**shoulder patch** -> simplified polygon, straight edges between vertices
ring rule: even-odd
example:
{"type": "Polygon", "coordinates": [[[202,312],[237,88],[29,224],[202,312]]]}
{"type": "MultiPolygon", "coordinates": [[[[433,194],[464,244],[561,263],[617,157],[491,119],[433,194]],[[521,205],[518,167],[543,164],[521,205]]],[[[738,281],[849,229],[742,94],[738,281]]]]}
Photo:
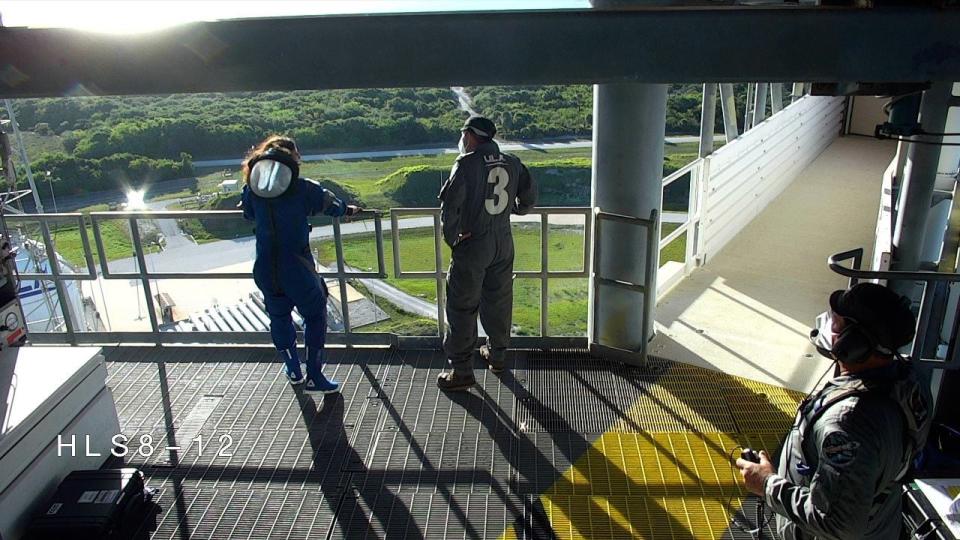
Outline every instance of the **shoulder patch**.
{"type": "Polygon", "coordinates": [[[834,431],[825,437],[822,447],[822,454],[824,459],[833,466],[840,468],[847,466],[855,460],[860,446],[859,442],[852,440],[848,434],[838,431],[834,431]]]}

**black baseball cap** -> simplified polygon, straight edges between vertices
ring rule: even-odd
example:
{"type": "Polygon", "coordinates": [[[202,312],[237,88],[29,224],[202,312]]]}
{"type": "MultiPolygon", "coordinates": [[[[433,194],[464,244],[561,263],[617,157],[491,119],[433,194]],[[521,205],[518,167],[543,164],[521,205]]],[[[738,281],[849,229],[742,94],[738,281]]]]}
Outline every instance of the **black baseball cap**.
{"type": "Polygon", "coordinates": [[[869,332],[878,342],[880,346],[893,351],[909,343],[913,338],[915,331],[915,318],[911,309],[909,300],[886,287],[872,283],[859,283],[848,290],[838,290],[831,293],[829,303],[833,312],[846,318],[853,319],[869,332]]]}
{"type": "Polygon", "coordinates": [[[480,136],[488,138],[493,138],[497,131],[493,122],[485,117],[476,115],[470,117],[465,121],[461,131],[469,130],[480,136]]]}

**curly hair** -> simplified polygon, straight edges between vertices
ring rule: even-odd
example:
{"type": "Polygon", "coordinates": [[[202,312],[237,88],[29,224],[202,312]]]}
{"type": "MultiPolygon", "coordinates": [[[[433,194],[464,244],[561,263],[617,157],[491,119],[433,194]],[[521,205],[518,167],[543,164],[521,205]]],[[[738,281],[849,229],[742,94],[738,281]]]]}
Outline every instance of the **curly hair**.
{"type": "Polygon", "coordinates": [[[292,156],[295,160],[300,161],[300,154],[295,142],[292,138],[282,135],[275,134],[269,136],[256,145],[251,147],[244,157],[241,170],[244,183],[249,183],[250,167],[250,162],[263,154],[269,150],[274,149],[280,150],[286,152],[292,156]]]}

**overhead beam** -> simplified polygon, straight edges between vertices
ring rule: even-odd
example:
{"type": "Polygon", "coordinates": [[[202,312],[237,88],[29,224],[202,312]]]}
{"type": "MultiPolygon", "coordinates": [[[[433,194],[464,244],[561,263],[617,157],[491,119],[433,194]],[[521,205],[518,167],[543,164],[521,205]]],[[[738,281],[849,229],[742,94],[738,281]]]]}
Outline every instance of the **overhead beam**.
{"type": "Polygon", "coordinates": [[[960,79],[960,42],[956,40],[960,9],[907,8],[903,9],[758,8],[658,9],[630,11],[577,10],[564,11],[446,13],[255,19],[197,23],[142,35],[108,35],[62,29],[0,28],[0,97],[30,97],[86,94],[137,94],[227,91],[420,86],[642,82],[849,81],[943,81],[960,79]]]}

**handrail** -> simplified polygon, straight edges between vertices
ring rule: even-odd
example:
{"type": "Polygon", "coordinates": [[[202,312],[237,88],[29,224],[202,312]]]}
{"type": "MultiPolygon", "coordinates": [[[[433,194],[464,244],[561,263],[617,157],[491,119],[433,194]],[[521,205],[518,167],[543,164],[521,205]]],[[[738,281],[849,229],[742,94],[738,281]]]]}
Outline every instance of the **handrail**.
{"type": "MultiPolygon", "coordinates": [[[[7,217],[12,222],[39,222],[41,230],[47,230],[48,223],[65,221],[78,229],[86,266],[85,273],[62,273],[56,256],[49,273],[22,274],[25,278],[55,282],[60,305],[69,310],[70,301],[66,286],[69,281],[136,280],[140,282],[147,305],[150,327],[149,331],[78,332],[66,319],[67,341],[92,343],[91,336],[101,336],[104,341],[128,341],[162,343],[176,343],[177,339],[160,331],[152,290],[154,280],[181,280],[250,279],[250,272],[155,271],[151,268],[140,231],[142,221],[180,219],[239,219],[243,212],[238,210],[127,211],[48,214],[23,214],[7,217]],[[111,271],[101,226],[106,221],[126,221],[131,232],[134,271],[111,271]],[[92,227],[96,256],[88,236],[87,227],[92,227]]],[[[516,218],[539,227],[540,266],[539,270],[520,270],[513,273],[517,279],[540,279],[540,340],[554,340],[584,339],[551,336],[549,325],[549,279],[589,279],[595,220],[592,207],[538,207],[530,210],[526,217],[516,218]],[[550,219],[554,215],[583,216],[570,225],[583,228],[583,245],[580,269],[551,270],[549,257],[550,219]]],[[[439,208],[394,208],[389,211],[393,256],[393,277],[397,279],[433,279],[437,285],[437,333],[433,339],[443,336],[446,270],[443,266],[443,245],[439,208]],[[404,271],[401,264],[400,231],[403,226],[400,217],[421,216],[425,218],[424,228],[432,228],[434,233],[433,258],[437,267],[428,272],[404,271]]],[[[366,210],[351,219],[374,221],[378,269],[368,272],[356,271],[346,264],[341,242],[344,233],[341,219],[333,219],[330,226],[337,249],[335,270],[319,272],[320,277],[336,279],[339,283],[341,311],[344,315],[344,342],[348,344],[378,343],[376,334],[355,334],[350,328],[346,285],[348,278],[386,279],[383,217],[386,212],[366,210]]],[[[244,332],[199,332],[182,337],[182,342],[195,341],[223,343],[244,332]]],[[[664,179],[666,186],[694,170],[702,160],[695,160],[664,179]]],[[[56,342],[57,333],[35,332],[36,338],[44,342],[56,342]]],[[[635,223],[632,217],[604,213],[602,219],[635,223]]],[[[42,240],[48,253],[54,253],[57,247],[47,231],[42,240]]],[[[689,220],[667,237],[667,241],[677,238],[689,229],[689,220]]],[[[654,246],[658,246],[656,226],[651,228],[654,246]]],[[[653,284],[647,282],[641,286],[646,290],[652,290],[653,284]]],[[[261,335],[242,338],[260,340],[261,335]]],[[[338,342],[335,335],[331,342],[338,342]]]]}
{"type": "MultiPolygon", "coordinates": [[[[843,266],[840,262],[858,256],[862,261],[863,247],[831,255],[827,260],[829,268],[839,274],[857,280],[864,279],[871,280],[875,279],[888,280],[920,281],[935,282],[960,282],[960,274],[934,272],[930,271],[883,271],[863,270],[843,266]]],[[[850,284],[856,284],[855,280],[850,284]]]]}
{"type": "Polygon", "coordinates": [[[590,308],[592,312],[593,326],[589,342],[591,350],[608,352],[629,357],[640,355],[642,361],[646,360],[648,345],[651,336],[648,331],[647,321],[644,320],[640,338],[640,345],[635,351],[601,344],[596,319],[597,319],[596,300],[601,285],[611,286],[627,292],[642,293],[644,319],[651,314],[656,291],[653,279],[654,265],[660,248],[656,238],[659,215],[656,209],[651,210],[649,219],[603,211],[597,208],[594,212],[596,234],[599,239],[602,221],[609,221],[645,228],[646,242],[644,284],[634,283],[599,275],[599,263],[601,259],[600,241],[594,248],[593,266],[592,270],[594,303],[590,308]]]}
{"type": "Polygon", "coordinates": [[[942,369],[960,369],[960,347],[957,342],[960,335],[960,311],[957,313],[947,341],[948,348],[944,359],[934,358],[923,358],[930,345],[930,325],[933,318],[934,304],[937,300],[949,297],[947,287],[952,283],[960,282],[960,274],[923,271],[894,271],[860,270],[864,252],[863,248],[857,248],[828,256],[828,265],[831,270],[839,274],[850,278],[850,286],[856,285],[859,280],[880,280],[921,281],[924,285],[915,327],[915,337],[911,348],[910,357],[921,363],[942,369]],[[840,262],[853,259],[852,268],[845,267],[840,262]]]}
{"type": "Polygon", "coordinates": [[[662,187],[665,188],[669,185],[697,167],[703,162],[703,158],[698,158],[693,161],[685,165],[662,179],[662,187]]]}

